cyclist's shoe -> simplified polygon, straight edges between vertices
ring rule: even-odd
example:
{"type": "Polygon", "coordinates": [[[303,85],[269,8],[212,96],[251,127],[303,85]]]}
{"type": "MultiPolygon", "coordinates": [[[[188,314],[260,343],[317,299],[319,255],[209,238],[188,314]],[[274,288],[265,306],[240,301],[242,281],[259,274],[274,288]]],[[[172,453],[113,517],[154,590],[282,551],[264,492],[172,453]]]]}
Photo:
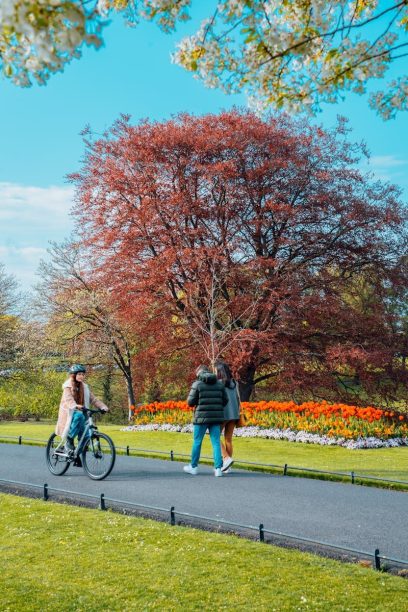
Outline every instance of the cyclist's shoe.
{"type": "Polygon", "coordinates": [[[82,467],[83,465],[80,457],[78,455],[73,463],[73,466],[78,467],[82,467]]]}

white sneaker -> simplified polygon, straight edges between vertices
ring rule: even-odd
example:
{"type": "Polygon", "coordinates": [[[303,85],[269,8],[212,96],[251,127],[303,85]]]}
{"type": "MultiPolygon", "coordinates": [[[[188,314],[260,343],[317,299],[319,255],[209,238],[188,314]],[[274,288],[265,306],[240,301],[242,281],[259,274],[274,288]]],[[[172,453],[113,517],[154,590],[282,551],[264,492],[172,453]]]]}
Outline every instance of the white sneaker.
{"type": "Polygon", "coordinates": [[[231,466],[234,462],[234,460],[230,457],[226,457],[228,458],[224,459],[222,469],[221,467],[222,472],[226,472],[231,466]]]}
{"type": "Polygon", "coordinates": [[[221,469],[222,468],[216,468],[214,471],[214,476],[217,477],[221,477],[223,475],[221,469]]]}
{"type": "Polygon", "coordinates": [[[223,470],[223,475],[230,474],[232,472],[232,468],[230,468],[226,469],[224,472],[223,470]]]}
{"type": "Polygon", "coordinates": [[[191,464],[183,467],[184,472],[188,473],[192,475],[197,475],[198,471],[198,468],[196,467],[192,467],[191,464]]]}

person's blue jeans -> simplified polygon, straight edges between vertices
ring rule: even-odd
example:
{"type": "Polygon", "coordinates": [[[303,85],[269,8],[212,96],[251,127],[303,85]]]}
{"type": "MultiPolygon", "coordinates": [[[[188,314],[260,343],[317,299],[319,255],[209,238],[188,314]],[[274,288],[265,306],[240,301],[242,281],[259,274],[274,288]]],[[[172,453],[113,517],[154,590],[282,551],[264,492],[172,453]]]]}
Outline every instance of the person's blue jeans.
{"type": "Polygon", "coordinates": [[[82,412],[75,410],[73,414],[72,420],[70,426],[68,437],[73,439],[77,436],[79,440],[83,434],[85,428],[86,422],[85,416],[82,412]]]}
{"type": "Polygon", "coordinates": [[[208,429],[213,450],[214,466],[216,468],[221,468],[223,464],[223,459],[222,459],[220,438],[221,432],[221,428],[220,424],[194,424],[194,434],[192,451],[191,464],[193,468],[198,466],[201,450],[202,442],[205,434],[208,429]]]}

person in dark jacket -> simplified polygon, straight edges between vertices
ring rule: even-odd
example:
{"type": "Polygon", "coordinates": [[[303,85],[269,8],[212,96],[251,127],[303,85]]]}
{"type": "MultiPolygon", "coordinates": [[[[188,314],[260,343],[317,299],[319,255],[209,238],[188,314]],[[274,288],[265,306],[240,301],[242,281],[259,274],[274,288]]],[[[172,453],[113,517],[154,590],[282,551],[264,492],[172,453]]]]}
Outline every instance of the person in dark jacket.
{"type": "Polygon", "coordinates": [[[220,439],[221,429],[221,425],[224,420],[224,407],[228,402],[228,397],[223,383],[205,366],[201,365],[196,371],[197,380],[193,384],[187,399],[188,406],[194,407],[194,415],[193,419],[194,429],[194,436],[191,460],[191,464],[184,467],[184,471],[195,476],[198,472],[198,466],[203,438],[208,429],[213,450],[214,464],[214,475],[218,477],[223,475],[221,470],[223,463],[220,439]]]}

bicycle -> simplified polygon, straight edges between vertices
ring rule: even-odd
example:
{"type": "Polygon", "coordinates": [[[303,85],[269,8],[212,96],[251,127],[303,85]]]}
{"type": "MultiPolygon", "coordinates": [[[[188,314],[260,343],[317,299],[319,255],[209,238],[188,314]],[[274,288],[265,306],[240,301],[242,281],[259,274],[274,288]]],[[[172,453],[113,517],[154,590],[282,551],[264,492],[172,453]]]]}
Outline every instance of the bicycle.
{"type": "Polygon", "coordinates": [[[93,422],[92,414],[103,413],[103,411],[84,408],[82,410],[87,418],[85,428],[76,448],[73,450],[67,450],[63,439],[55,433],[51,435],[48,441],[46,449],[46,457],[47,465],[51,473],[58,476],[65,474],[71,464],[75,462],[78,466],[78,460],[82,460],[82,466],[86,474],[93,480],[101,480],[107,477],[113,469],[116,457],[116,450],[113,441],[108,435],[101,433],[93,422]]]}

